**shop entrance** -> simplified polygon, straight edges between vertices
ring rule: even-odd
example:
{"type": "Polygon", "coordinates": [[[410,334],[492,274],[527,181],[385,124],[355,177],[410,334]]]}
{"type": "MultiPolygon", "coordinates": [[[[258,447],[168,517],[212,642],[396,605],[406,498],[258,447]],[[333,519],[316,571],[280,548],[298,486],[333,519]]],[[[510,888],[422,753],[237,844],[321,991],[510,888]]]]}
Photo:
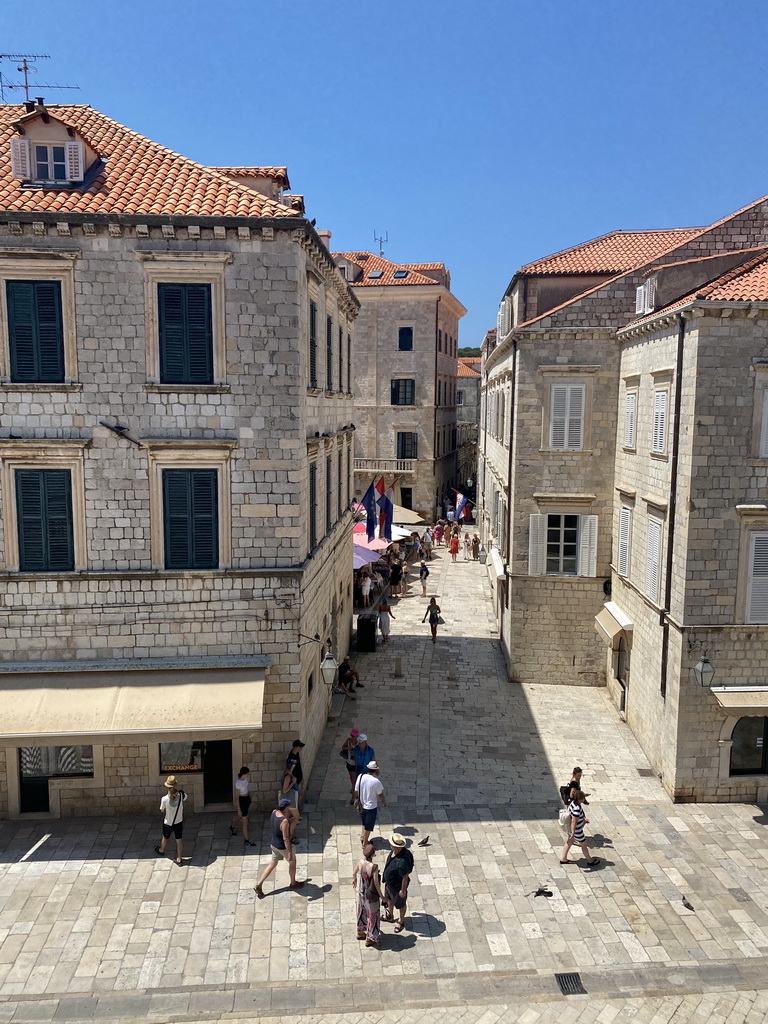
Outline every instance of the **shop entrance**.
{"type": "Polygon", "coordinates": [[[49,784],[50,778],[77,777],[93,778],[93,751],[91,746],[24,747],[19,748],[19,813],[50,813],[49,784]]]}
{"type": "Polygon", "coordinates": [[[207,741],[205,745],[204,772],[204,804],[231,803],[233,796],[232,740],[221,740],[219,741],[207,741]]]}

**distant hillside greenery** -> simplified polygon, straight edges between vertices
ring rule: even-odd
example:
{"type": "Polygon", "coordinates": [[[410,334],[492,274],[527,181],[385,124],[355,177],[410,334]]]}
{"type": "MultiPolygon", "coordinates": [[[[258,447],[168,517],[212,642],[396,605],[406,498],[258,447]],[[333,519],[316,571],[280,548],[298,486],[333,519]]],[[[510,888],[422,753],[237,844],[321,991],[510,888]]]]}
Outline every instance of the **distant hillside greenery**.
{"type": "Polygon", "coordinates": [[[457,353],[459,357],[481,357],[481,347],[461,347],[463,348],[458,348],[457,353]]]}

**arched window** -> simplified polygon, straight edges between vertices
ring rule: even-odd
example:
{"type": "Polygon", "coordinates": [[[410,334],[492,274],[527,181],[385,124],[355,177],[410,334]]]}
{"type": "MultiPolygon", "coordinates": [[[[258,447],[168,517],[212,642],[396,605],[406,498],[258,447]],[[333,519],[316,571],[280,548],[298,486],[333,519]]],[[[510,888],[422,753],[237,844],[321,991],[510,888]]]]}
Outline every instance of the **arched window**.
{"type": "Polygon", "coordinates": [[[730,766],[730,776],[761,774],[768,774],[768,717],[747,716],[740,719],[733,730],[730,766]]]}

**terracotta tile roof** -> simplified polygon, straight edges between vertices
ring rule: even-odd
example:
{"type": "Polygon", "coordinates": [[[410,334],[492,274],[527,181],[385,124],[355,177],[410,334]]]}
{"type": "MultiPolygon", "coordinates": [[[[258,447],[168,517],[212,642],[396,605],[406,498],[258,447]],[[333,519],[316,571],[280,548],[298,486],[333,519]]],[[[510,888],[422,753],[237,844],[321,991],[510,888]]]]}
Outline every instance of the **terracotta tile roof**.
{"type": "Polygon", "coordinates": [[[445,270],[445,264],[440,262],[434,262],[430,263],[405,263],[400,265],[403,269],[426,270],[432,271],[441,270],[445,270]]]}
{"type": "Polygon", "coordinates": [[[342,258],[356,264],[363,271],[362,276],[359,280],[349,283],[354,288],[366,286],[376,287],[398,285],[435,285],[436,281],[419,273],[414,267],[442,269],[444,264],[399,264],[393,263],[380,256],[367,252],[355,251],[351,252],[336,252],[332,254],[335,259],[342,258]],[[400,278],[394,278],[395,271],[408,271],[407,276],[400,278]],[[371,271],[378,275],[374,278],[370,277],[371,271]]]}
{"type": "Polygon", "coordinates": [[[287,167],[275,167],[263,166],[261,167],[211,167],[210,170],[223,174],[229,177],[254,178],[270,178],[274,180],[283,188],[290,188],[288,177],[287,167]]]}
{"type": "Polygon", "coordinates": [[[460,358],[457,362],[457,376],[465,378],[469,377],[474,378],[479,378],[480,374],[477,370],[467,365],[460,358]]]}
{"type": "Polygon", "coordinates": [[[468,356],[458,356],[459,361],[470,367],[477,365],[479,366],[482,361],[482,357],[478,356],[466,357],[468,356]]]}
{"type": "Polygon", "coordinates": [[[568,274],[615,274],[627,271],[652,259],[673,247],[683,244],[700,232],[701,228],[636,231],[615,231],[524,266],[517,273],[525,275],[568,274]]]}
{"type": "Polygon", "coordinates": [[[67,124],[107,161],[93,181],[85,189],[22,188],[19,180],[11,177],[10,140],[17,137],[16,123],[23,117],[29,122],[23,105],[0,105],[0,212],[54,212],[59,213],[206,216],[291,218],[297,215],[295,211],[244,186],[239,185],[218,171],[201,165],[139,134],[86,105],[53,105],[47,108],[49,115],[67,124]]]}

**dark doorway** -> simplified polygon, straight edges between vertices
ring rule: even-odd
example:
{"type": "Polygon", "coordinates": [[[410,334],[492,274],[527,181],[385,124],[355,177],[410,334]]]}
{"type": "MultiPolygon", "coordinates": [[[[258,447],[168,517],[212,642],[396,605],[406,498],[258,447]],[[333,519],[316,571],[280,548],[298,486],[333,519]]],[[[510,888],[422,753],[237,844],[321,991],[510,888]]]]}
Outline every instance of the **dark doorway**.
{"type": "Polygon", "coordinates": [[[233,795],[232,746],[231,740],[209,741],[205,743],[204,773],[204,804],[231,803],[233,795]]]}
{"type": "Polygon", "coordinates": [[[20,774],[19,809],[21,813],[46,813],[50,812],[48,777],[31,777],[20,774]]]}
{"type": "Polygon", "coordinates": [[[404,509],[413,509],[413,489],[410,487],[400,487],[400,503],[404,509]]]}

